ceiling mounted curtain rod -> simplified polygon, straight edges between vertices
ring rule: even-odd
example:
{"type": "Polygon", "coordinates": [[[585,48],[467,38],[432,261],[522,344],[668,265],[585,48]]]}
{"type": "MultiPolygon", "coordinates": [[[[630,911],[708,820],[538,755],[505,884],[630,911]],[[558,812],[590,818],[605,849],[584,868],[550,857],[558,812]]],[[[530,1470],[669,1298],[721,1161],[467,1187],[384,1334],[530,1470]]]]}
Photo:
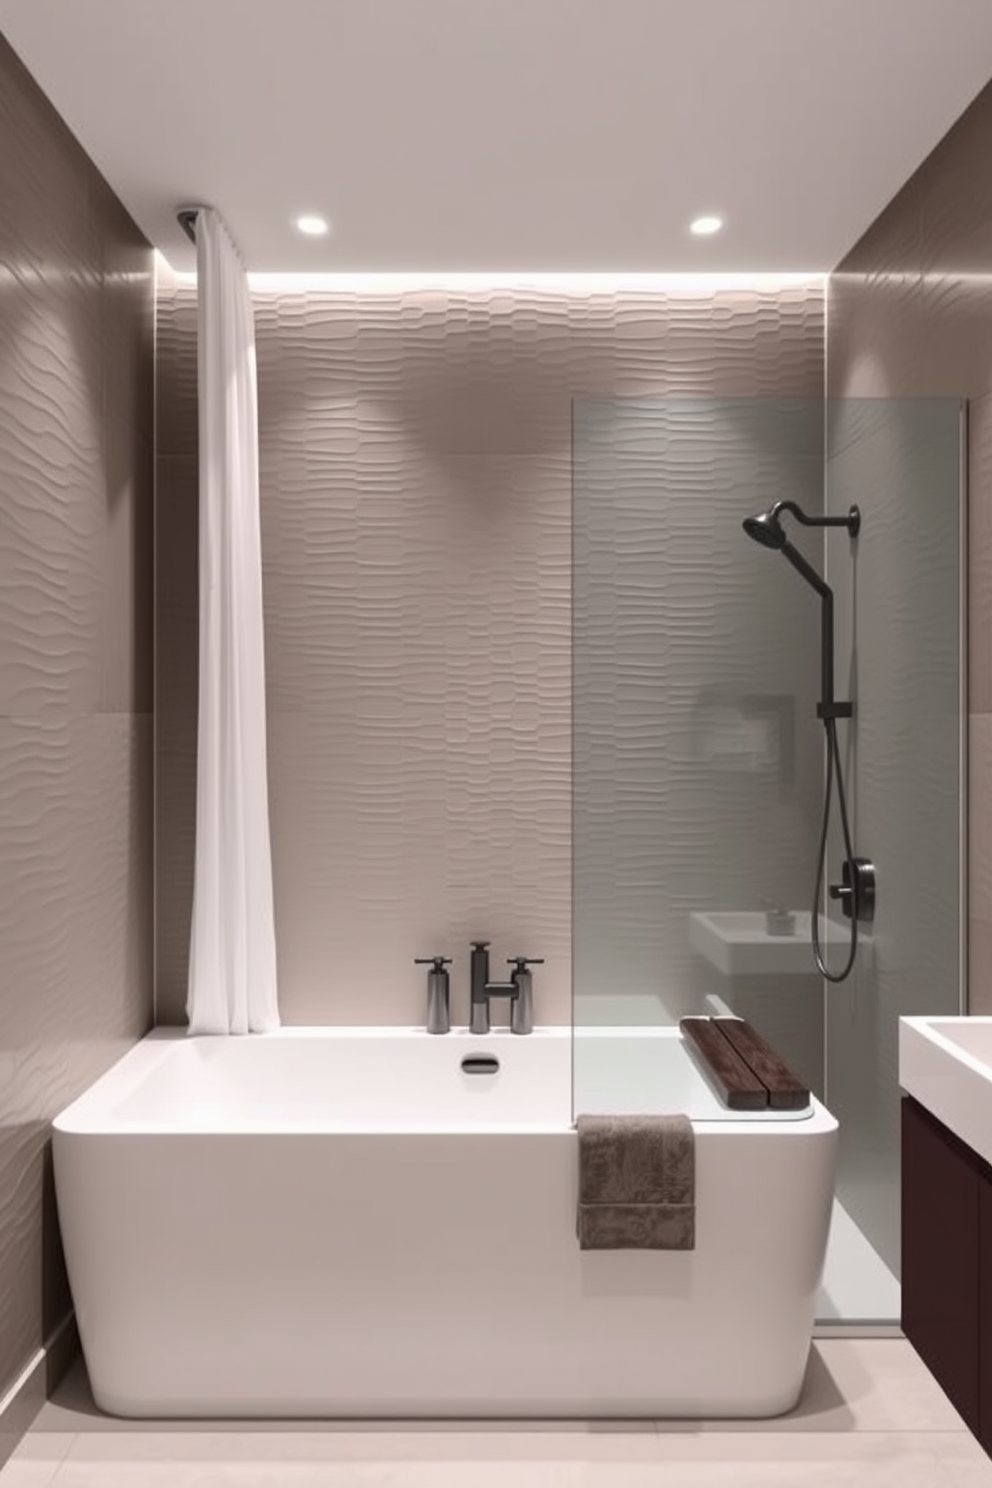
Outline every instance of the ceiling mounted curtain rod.
{"type": "Polygon", "coordinates": [[[195,225],[199,212],[199,208],[184,208],[177,211],[177,221],[185,234],[191,242],[196,243],[195,225]]]}

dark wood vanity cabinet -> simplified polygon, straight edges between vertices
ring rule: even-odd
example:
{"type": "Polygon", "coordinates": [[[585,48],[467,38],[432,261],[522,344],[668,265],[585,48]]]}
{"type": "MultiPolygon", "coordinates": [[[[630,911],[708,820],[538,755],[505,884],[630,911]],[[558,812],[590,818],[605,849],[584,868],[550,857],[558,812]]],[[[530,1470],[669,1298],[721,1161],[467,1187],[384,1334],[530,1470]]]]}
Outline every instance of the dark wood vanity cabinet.
{"type": "Polygon", "coordinates": [[[986,1451],[992,1456],[992,1173],[984,1163],[979,1192],[979,1245],[980,1249],[978,1303],[979,1358],[978,1362],[979,1400],[979,1427],[976,1434],[986,1451]]]}
{"type": "Polygon", "coordinates": [[[986,1451],[992,1452],[992,1169],[915,1100],[905,1097],[902,1103],[902,1324],[904,1332],[986,1451]]]}

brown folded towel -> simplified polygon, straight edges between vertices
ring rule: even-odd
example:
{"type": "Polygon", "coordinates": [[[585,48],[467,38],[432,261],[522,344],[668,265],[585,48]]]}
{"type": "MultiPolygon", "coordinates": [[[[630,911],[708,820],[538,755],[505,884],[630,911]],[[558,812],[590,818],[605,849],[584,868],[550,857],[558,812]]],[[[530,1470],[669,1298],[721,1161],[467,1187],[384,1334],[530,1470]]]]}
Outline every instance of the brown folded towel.
{"type": "Polygon", "coordinates": [[[695,1209],[694,1136],[690,1118],[680,1115],[582,1116],[577,1119],[579,1156],[579,1198],[577,1226],[580,1249],[694,1249],[695,1209]]]}

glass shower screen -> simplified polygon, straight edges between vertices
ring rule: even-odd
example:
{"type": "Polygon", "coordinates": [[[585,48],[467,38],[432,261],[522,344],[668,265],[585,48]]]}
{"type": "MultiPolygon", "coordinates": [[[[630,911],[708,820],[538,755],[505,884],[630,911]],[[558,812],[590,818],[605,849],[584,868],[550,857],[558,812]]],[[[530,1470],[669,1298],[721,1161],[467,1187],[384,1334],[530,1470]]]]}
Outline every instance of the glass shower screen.
{"type": "MultiPolygon", "coordinates": [[[[911,820],[929,790],[930,815],[923,827],[940,855],[941,893],[929,904],[928,1011],[957,1010],[961,981],[960,404],[935,400],[925,403],[675,397],[662,400],[576,401],[573,406],[573,981],[575,1114],[603,1107],[605,1040],[582,1037],[584,1030],[676,1024],[683,1015],[729,1011],[748,1018],[845,1124],[841,1174],[894,1275],[891,1228],[897,1160],[889,1139],[898,1102],[892,1056],[898,1012],[918,1010],[897,944],[914,945],[912,890],[892,887],[913,876],[895,820],[911,820]],[[742,520],[788,498],[814,516],[860,504],[864,520],[858,540],[790,524],[789,539],[836,590],[836,696],[857,698],[858,717],[838,724],[857,852],[876,857],[879,872],[879,921],[892,939],[872,935],[851,979],[825,993],[808,938],[823,797],[823,728],[815,713],[820,687],[820,606],[814,593],[778,554],[747,540],[742,520]],[[880,1181],[882,1164],[889,1188],[884,1220],[852,1192],[880,1181]],[[930,708],[928,726],[914,740],[912,705],[930,708]],[[904,666],[922,646],[923,666],[912,680],[904,666]],[[866,994],[886,1024],[875,1027],[866,994]],[[849,1047],[859,1017],[859,1052],[849,1047]],[[894,809],[891,828],[876,816],[894,809]]],[[[827,930],[827,964],[843,962],[847,927],[827,930]]],[[[836,1311],[885,1314],[887,1305],[851,1301],[836,1311]]],[[[839,878],[839,845],[832,837],[828,882],[839,878]]]]}

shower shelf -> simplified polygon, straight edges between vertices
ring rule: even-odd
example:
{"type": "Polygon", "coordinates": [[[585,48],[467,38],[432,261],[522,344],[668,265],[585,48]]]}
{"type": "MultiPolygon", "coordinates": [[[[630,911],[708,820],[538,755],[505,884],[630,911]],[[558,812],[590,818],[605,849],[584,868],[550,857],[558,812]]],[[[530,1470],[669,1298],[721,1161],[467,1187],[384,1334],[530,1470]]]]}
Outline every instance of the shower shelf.
{"type": "MultiPolygon", "coordinates": [[[[765,911],[724,911],[691,912],[689,928],[690,945],[725,976],[760,975],[818,975],[810,942],[810,911],[794,911],[794,931],[790,934],[769,933],[765,911]]],[[[848,944],[849,929],[821,919],[821,940],[833,947],[848,944]]]]}

